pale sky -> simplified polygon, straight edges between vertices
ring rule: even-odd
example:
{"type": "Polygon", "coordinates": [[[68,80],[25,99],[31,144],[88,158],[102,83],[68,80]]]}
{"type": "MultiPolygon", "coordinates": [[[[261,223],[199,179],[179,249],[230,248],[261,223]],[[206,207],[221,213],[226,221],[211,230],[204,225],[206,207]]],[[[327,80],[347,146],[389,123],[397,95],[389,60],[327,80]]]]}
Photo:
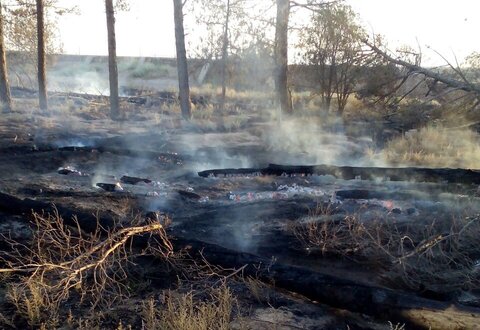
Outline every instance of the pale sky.
{"type": "MultiPolygon", "coordinates": [[[[346,0],[359,14],[368,31],[385,35],[392,49],[401,44],[406,44],[417,47],[417,39],[424,52],[424,64],[432,65],[442,63],[441,59],[425,47],[430,46],[452,60],[454,51],[460,62],[467,55],[476,50],[480,52],[480,41],[476,35],[480,30],[480,0],[346,0]]],[[[118,13],[116,26],[117,38],[117,54],[121,56],[152,56],[175,57],[175,49],[172,0],[130,0],[130,12],[118,13]]],[[[69,15],[60,19],[60,30],[65,53],[80,54],[103,55],[107,54],[106,32],[106,21],[104,11],[104,0],[60,0],[65,4],[77,4],[81,15],[69,15]]],[[[195,31],[195,26],[187,26],[187,32],[195,31]]]]}

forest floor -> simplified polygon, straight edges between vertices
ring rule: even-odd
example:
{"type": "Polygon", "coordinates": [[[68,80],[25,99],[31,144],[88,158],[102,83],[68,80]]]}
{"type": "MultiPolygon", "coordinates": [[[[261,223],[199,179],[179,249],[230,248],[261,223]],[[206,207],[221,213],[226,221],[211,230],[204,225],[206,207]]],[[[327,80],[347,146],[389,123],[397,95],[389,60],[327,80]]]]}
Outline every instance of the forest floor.
{"type": "MultiPolygon", "coordinates": [[[[129,105],[126,121],[112,122],[103,113],[105,106],[70,100],[71,108],[40,115],[29,100],[18,99],[16,113],[2,115],[0,122],[0,192],[26,205],[28,211],[13,208],[4,200],[0,204],[0,231],[7,238],[1,243],[3,267],[9,268],[9,254],[18,247],[12,241],[28,246],[39,229],[32,220],[32,212],[41,213],[41,205],[55,205],[60,214],[94,215],[99,219],[111,219],[120,229],[136,226],[151,214],[169,219],[166,232],[176,254],[170,261],[152,256],[138,256],[125,265],[128,297],[108,297],[109,305],[89,306],[87,297],[80,301],[74,287],[55,313],[46,312],[52,305],[47,291],[38,297],[23,275],[2,276],[0,308],[2,327],[61,328],[211,328],[206,319],[214,320],[219,328],[259,329],[401,329],[404,323],[409,328],[454,329],[480,329],[480,297],[478,293],[478,252],[476,248],[466,247],[479,228],[480,204],[476,185],[378,180],[344,180],[329,176],[234,176],[201,178],[196,172],[216,168],[263,167],[270,163],[298,165],[322,164],[362,166],[383,166],[385,161],[367,153],[376,146],[366,127],[344,124],[335,118],[327,121],[308,118],[276,118],[259,110],[247,112],[238,109],[222,117],[213,111],[204,116],[198,108],[192,122],[183,121],[171,105],[155,112],[141,105],[129,105]],[[319,277],[340,290],[337,298],[331,300],[322,295],[322,283],[311,281],[319,277]],[[398,304],[399,311],[388,312],[381,308],[382,303],[389,308],[398,304]],[[248,264],[257,267],[258,274],[244,267],[248,264]],[[111,184],[112,192],[101,188],[102,184],[111,184]],[[364,292],[371,294],[362,308],[364,292]],[[125,176],[142,179],[132,184],[125,176]],[[199,243],[202,248],[199,254],[193,250],[199,243]],[[287,269],[290,275],[282,275],[280,269],[287,269]],[[255,265],[256,260],[272,264],[255,265]]],[[[80,227],[91,218],[78,217],[80,227]]],[[[104,290],[105,297],[113,293],[104,290]]]]}

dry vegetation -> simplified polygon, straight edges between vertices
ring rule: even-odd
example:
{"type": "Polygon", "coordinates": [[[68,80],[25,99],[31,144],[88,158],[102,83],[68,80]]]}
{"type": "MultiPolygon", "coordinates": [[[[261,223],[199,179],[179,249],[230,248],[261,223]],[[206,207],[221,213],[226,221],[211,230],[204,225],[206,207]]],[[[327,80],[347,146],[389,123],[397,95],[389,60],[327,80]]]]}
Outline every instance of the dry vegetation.
{"type": "Polygon", "coordinates": [[[375,220],[362,221],[358,215],[335,215],[335,209],[330,206],[320,206],[306,219],[300,223],[294,224],[289,228],[308,253],[319,254],[325,256],[342,256],[360,263],[370,264],[380,269],[384,280],[392,285],[416,291],[428,291],[440,293],[450,293],[459,289],[478,289],[480,285],[480,274],[476,260],[480,255],[480,249],[476,243],[480,230],[480,217],[467,217],[455,219],[426,220],[421,224],[408,224],[396,223],[390,219],[380,217],[375,220]]]}
{"type": "Polygon", "coordinates": [[[86,233],[81,230],[78,220],[74,219],[76,227],[70,227],[64,224],[63,219],[57,214],[41,214],[33,213],[33,237],[29,245],[3,237],[11,246],[11,252],[3,251],[1,257],[3,267],[0,272],[9,275],[6,280],[7,299],[15,308],[15,317],[25,321],[32,327],[43,325],[53,327],[58,324],[62,305],[74,301],[93,310],[98,306],[104,307],[119,303],[129,296],[128,267],[134,257],[141,255],[153,255],[166,259],[171,255],[172,247],[161,224],[152,222],[144,225],[106,230],[99,225],[94,233],[86,233]],[[152,236],[142,251],[134,251],[129,244],[133,237],[147,234],[152,236]]]}
{"type": "Polygon", "coordinates": [[[381,154],[387,162],[394,165],[411,166],[438,167],[463,168],[480,169],[480,136],[475,132],[468,129],[452,129],[428,126],[417,130],[410,131],[406,134],[387,143],[386,147],[381,154]]]}
{"type": "Polygon", "coordinates": [[[0,324],[2,328],[14,328],[22,324],[30,328],[51,329],[67,325],[69,329],[130,329],[140,327],[144,329],[181,329],[185,330],[228,329],[236,313],[237,300],[220,273],[227,271],[206,264],[202,265],[188,261],[183,254],[173,254],[173,248],[161,223],[155,222],[106,230],[99,225],[94,233],[84,232],[75,218],[75,226],[67,226],[58,214],[32,214],[32,239],[30,244],[15,241],[7,237],[2,237],[11,247],[10,251],[1,251],[1,287],[11,313],[0,313],[0,324]],[[137,283],[131,268],[137,266],[135,260],[141,256],[150,256],[162,260],[167,268],[180,269],[180,273],[195,276],[195,290],[179,282],[177,290],[165,290],[162,294],[145,298],[149,281],[143,278],[144,285],[137,283]],[[139,250],[131,244],[133,236],[141,236],[146,239],[145,247],[139,250]],[[215,284],[208,283],[215,276],[215,284]]]}
{"type": "Polygon", "coordinates": [[[236,302],[234,297],[228,286],[224,285],[215,289],[211,289],[206,300],[202,300],[195,296],[197,293],[189,292],[181,294],[175,292],[169,291],[164,294],[160,307],[158,307],[154,299],[151,298],[143,302],[142,309],[142,318],[145,329],[168,329],[174,330],[178,329],[189,330],[208,330],[210,329],[223,330],[229,329],[233,311],[236,302]]]}

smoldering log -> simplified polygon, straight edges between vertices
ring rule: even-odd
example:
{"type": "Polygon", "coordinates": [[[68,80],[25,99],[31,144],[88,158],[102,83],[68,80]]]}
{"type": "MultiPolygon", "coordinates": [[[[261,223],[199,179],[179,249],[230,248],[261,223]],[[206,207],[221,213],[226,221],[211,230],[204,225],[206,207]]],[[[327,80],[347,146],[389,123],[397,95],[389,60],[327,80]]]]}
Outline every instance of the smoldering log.
{"type": "Polygon", "coordinates": [[[23,154],[51,152],[73,152],[96,153],[110,153],[115,155],[148,159],[155,159],[164,163],[166,162],[174,164],[181,164],[186,160],[192,160],[191,156],[185,155],[179,155],[175,153],[165,152],[158,152],[147,150],[135,150],[124,148],[104,146],[103,145],[95,146],[71,146],[57,147],[49,145],[39,145],[31,144],[19,145],[0,148],[0,154],[23,154]]]}
{"type": "Polygon", "coordinates": [[[121,182],[127,184],[135,185],[142,182],[145,183],[149,184],[152,183],[152,180],[144,178],[135,177],[129,176],[122,176],[120,179],[121,182]]]}
{"type": "MultiPolygon", "coordinates": [[[[241,272],[245,276],[251,276],[268,283],[273,283],[276,287],[300,294],[308,298],[333,307],[375,316],[390,321],[405,323],[416,328],[427,329],[432,327],[428,317],[422,317],[423,313],[442,313],[447,310],[455,310],[455,317],[463,317],[472,318],[472,315],[480,315],[480,309],[428,299],[403,292],[395,291],[391,289],[364,284],[321,273],[308,269],[294,266],[272,263],[270,259],[260,257],[247,253],[235,251],[213,244],[176,237],[173,242],[176,249],[185,248],[193,258],[200,260],[206,259],[209,263],[228,269],[237,269],[244,267],[241,272]],[[414,309],[418,316],[413,322],[403,313],[414,309]]],[[[449,324],[445,324],[445,328],[449,328],[449,324]]]]}
{"type": "Polygon", "coordinates": [[[98,216],[78,209],[74,209],[59,205],[55,205],[51,203],[34,200],[27,198],[21,199],[11,195],[0,192],[0,211],[10,214],[21,215],[29,215],[33,212],[44,212],[52,214],[56,212],[63,218],[65,224],[71,226],[75,226],[74,217],[78,219],[80,227],[87,232],[94,232],[97,228],[97,219],[99,225],[106,230],[114,227],[114,220],[110,217],[99,215],[98,216]]]}
{"type": "Polygon", "coordinates": [[[329,165],[297,166],[270,164],[265,168],[216,169],[197,172],[200,177],[239,175],[253,175],[260,174],[266,176],[273,176],[318,175],[330,175],[339,179],[350,180],[356,179],[367,180],[372,180],[381,179],[393,181],[407,181],[424,182],[441,183],[480,184],[480,170],[441,168],[418,168],[414,167],[394,168],[370,167],[337,166],[329,165]]]}
{"type": "Polygon", "coordinates": [[[182,190],[177,190],[177,192],[183,199],[192,200],[197,200],[201,199],[201,196],[198,194],[190,191],[182,190]]]}

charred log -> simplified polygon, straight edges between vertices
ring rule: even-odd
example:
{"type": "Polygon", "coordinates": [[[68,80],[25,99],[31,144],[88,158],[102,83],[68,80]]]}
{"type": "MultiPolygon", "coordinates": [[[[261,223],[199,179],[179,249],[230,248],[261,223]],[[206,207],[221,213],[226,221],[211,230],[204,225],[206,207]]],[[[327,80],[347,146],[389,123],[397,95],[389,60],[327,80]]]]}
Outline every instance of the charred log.
{"type": "MultiPolygon", "coordinates": [[[[173,243],[178,248],[185,247],[192,257],[200,260],[204,259],[213,264],[229,269],[237,269],[244,267],[242,271],[244,276],[252,276],[268,283],[273,283],[276,287],[301,294],[310,299],[335,307],[382,318],[386,320],[404,322],[416,328],[427,329],[432,327],[431,320],[427,317],[422,317],[424,312],[426,316],[435,313],[441,313],[449,308],[455,309],[456,317],[465,317],[471,319],[474,313],[479,314],[480,310],[459,306],[453,308],[452,304],[423,298],[415,295],[396,291],[387,288],[373,286],[320,273],[309,269],[287,265],[273,264],[271,260],[246,253],[230,250],[213,244],[177,238],[173,243]],[[409,310],[416,310],[419,316],[413,323],[406,315],[409,310]]],[[[445,328],[449,328],[449,324],[445,324],[445,328]]]]}
{"type": "Polygon", "coordinates": [[[184,199],[197,200],[201,199],[201,196],[193,192],[184,190],[178,190],[177,193],[184,199]]]}
{"type": "Polygon", "coordinates": [[[356,179],[367,180],[375,180],[381,178],[392,181],[408,181],[425,182],[442,183],[446,182],[450,183],[469,184],[480,185],[480,170],[440,168],[417,168],[413,167],[397,168],[365,167],[338,166],[328,165],[298,166],[280,165],[270,164],[265,168],[216,169],[198,172],[198,175],[202,177],[218,176],[243,175],[285,176],[308,175],[330,175],[339,179],[350,180],[356,179]]]}
{"type": "Polygon", "coordinates": [[[135,185],[142,182],[147,184],[152,183],[152,181],[148,179],[144,178],[133,177],[129,176],[122,176],[120,179],[121,182],[127,184],[135,185]]]}
{"type": "Polygon", "coordinates": [[[11,195],[0,192],[0,210],[5,213],[19,215],[29,215],[33,212],[41,213],[44,212],[53,214],[57,212],[63,218],[66,225],[75,226],[74,216],[79,220],[79,224],[82,229],[87,232],[94,232],[97,228],[97,219],[99,224],[103,229],[113,228],[114,222],[112,218],[107,216],[97,215],[77,209],[73,209],[59,205],[55,205],[51,203],[34,200],[27,198],[21,199],[11,195]]]}
{"type": "Polygon", "coordinates": [[[97,183],[96,186],[108,192],[112,192],[123,191],[123,189],[119,183],[114,183],[116,184],[110,183],[97,183]]]}

